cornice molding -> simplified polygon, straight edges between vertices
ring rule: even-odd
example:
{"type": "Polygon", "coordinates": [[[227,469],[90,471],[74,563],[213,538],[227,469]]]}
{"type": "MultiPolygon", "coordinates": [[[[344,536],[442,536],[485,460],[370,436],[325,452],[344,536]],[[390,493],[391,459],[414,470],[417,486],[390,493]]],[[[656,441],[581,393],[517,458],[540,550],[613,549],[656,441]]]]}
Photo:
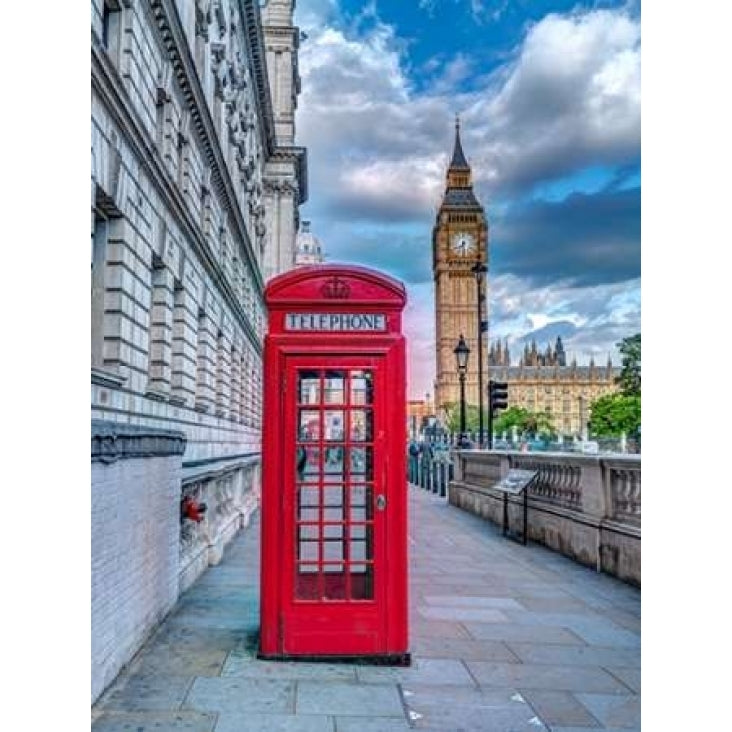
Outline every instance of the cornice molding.
{"type": "Polygon", "coordinates": [[[180,431],[159,429],[102,420],[91,419],[91,462],[110,464],[120,459],[166,457],[184,454],[186,443],[185,434],[180,431]]]}
{"type": "Polygon", "coordinates": [[[241,16],[244,21],[247,40],[246,47],[250,65],[257,89],[256,101],[265,132],[265,145],[266,157],[271,156],[275,145],[275,132],[274,115],[266,64],[266,50],[259,6],[255,0],[237,0],[241,16]]]}
{"type": "MultiPolygon", "coordinates": [[[[244,311],[219,265],[212,255],[200,228],[193,219],[181,194],[171,181],[157,150],[142,123],[137,117],[127,93],[116,70],[97,41],[91,45],[91,77],[92,89],[98,94],[104,105],[135,154],[136,159],[145,170],[180,227],[205,270],[218,287],[242,329],[257,352],[261,354],[262,347],[253,325],[244,311]]],[[[263,303],[263,280],[255,259],[250,267],[257,292],[263,303]]]]}
{"type": "MultiPolygon", "coordinates": [[[[168,52],[182,92],[191,113],[191,121],[196,127],[212,170],[212,180],[218,193],[233,221],[238,234],[244,245],[245,253],[254,274],[255,285],[260,295],[263,293],[264,283],[250,239],[238,203],[238,197],[229,173],[203,90],[200,83],[184,30],[174,0],[150,0],[151,8],[164,44],[168,52]]],[[[271,133],[267,130],[268,139],[271,133]]]]}

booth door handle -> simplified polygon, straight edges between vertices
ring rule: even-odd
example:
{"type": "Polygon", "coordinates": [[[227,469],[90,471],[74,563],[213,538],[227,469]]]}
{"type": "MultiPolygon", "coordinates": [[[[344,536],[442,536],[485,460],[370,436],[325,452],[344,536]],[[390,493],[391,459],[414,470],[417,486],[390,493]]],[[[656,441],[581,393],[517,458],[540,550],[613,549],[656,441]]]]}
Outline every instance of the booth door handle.
{"type": "Polygon", "coordinates": [[[376,506],[377,510],[382,511],[385,509],[387,502],[385,495],[379,494],[376,498],[376,506]]]}

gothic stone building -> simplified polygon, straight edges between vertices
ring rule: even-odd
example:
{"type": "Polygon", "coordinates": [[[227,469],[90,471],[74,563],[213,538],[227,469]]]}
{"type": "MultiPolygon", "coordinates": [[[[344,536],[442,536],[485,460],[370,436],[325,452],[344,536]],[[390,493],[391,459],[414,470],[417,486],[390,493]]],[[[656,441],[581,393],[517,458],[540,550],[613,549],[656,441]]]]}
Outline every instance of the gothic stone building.
{"type": "Polygon", "coordinates": [[[307,197],[305,151],[294,144],[294,110],[299,87],[297,64],[298,29],[292,26],[292,0],[91,0],[91,240],[92,594],[92,699],[96,698],[205,567],[219,560],[224,545],[247,520],[258,503],[262,388],[262,342],[265,328],[264,279],[293,266],[299,204],[307,197]]]}
{"type": "MultiPolygon", "coordinates": [[[[473,193],[471,169],[466,159],[461,145],[459,123],[456,122],[453,155],[446,174],[446,188],[437,214],[432,236],[433,274],[435,284],[436,352],[435,408],[438,415],[444,413],[445,405],[460,402],[459,380],[453,351],[462,333],[471,351],[465,381],[466,403],[478,405],[478,286],[472,268],[477,264],[488,265],[488,227],[483,208],[473,193]]],[[[483,276],[481,299],[482,308],[481,321],[487,320],[486,305],[487,276],[483,276]]],[[[487,344],[483,343],[484,394],[487,383],[486,368],[487,344]]]]}
{"type": "Polygon", "coordinates": [[[544,352],[539,351],[535,342],[526,346],[517,366],[511,366],[511,357],[507,344],[497,341],[491,345],[488,356],[490,379],[508,383],[508,406],[522,407],[530,411],[548,413],[557,432],[565,436],[581,437],[588,421],[592,402],[601,396],[619,391],[615,381],[620,372],[609,359],[605,367],[597,367],[592,358],[589,366],[579,367],[574,359],[567,365],[565,349],[559,336],[553,348],[549,344],[544,352]]]}

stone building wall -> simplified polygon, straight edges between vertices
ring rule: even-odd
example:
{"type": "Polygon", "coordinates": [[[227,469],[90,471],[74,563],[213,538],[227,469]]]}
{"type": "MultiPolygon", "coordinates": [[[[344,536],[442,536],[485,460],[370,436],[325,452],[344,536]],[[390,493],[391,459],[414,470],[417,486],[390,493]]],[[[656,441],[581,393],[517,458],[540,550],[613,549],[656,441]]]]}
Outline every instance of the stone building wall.
{"type": "Polygon", "coordinates": [[[534,367],[514,366],[489,366],[488,378],[508,384],[508,406],[522,407],[532,412],[548,412],[555,429],[564,436],[582,436],[587,427],[592,403],[602,396],[617,392],[619,388],[615,381],[621,369],[611,367],[579,366],[573,364],[569,366],[538,366],[534,367]]]}
{"type": "MultiPolygon", "coordinates": [[[[157,618],[208,565],[219,560],[225,544],[258,506],[262,416],[262,343],[266,325],[263,297],[263,264],[270,248],[279,249],[276,232],[268,232],[264,193],[267,165],[291,154],[277,147],[259,3],[245,0],[91,0],[91,93],[91,417],[119,427],[179,432],[185,438],[185,451],[175,463],[144,455],[124,467],[94,468],[91,492],[100,501],[126,495],[131,515],[147,522],[149,511],[166,511],[162,526],[175,522],[175,539],[165,530],[157,545],[166,597],[149,616],[157,618]],[[210,506],[203,522],[195,528],[181,518],[181,499],[193,493],[210,506]],[[170,542],[176,546],[176,559],[171,581],[170,542]],[[156,491],[154,508],[145,497],[147,489],[156,491]]],[[[97,694],[110,680],[109,671],[128,661],[136,649],[125,629],[112,623],[120,635],[104,637],[111,665],[94,666],[93,690],[97,694]]],[[[109,579],[94,585],[93,624],[101,623],[101,594],[109,579]]],[[[122,544],[136,527],[122,524],[107,539],[122,544]]],[[[110,512],[101,509],[93,514],[93,531],[102,531],[110,512]]]]}

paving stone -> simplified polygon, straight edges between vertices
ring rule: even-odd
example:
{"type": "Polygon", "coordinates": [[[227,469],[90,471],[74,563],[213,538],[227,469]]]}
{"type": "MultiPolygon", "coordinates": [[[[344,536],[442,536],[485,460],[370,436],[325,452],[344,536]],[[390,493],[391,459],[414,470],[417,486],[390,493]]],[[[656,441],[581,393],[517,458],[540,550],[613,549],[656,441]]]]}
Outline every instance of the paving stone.
{"type": "Polygon", "coordinates": [[[428,619],[455,621],[500,622],[506,622],[509,620],[503,612],[495,609],[487,608],[469,608],[442,606],[428,606],[419,609],[419,613],[424,617],[428,619]]]}
{"type": "Polygon", "coordinates": [[[568,692],[558,691],[546,691],[531,689],[522,689],[520,692],[533,708],[543,721],[554,729],[554,725],[577,726],[593,727],[597,728],[601,726],[597,719],[579,702],[575,696],[568,692]]]}
{"type": "Polygon", "coordinates": [[[459,730],[463,732],[528,732],[547,729],[525,698],[514,689],[494,690],[480,690],[461,687],[443,687],[412,685],[405,685],[402,690],[412,725],[418,729],[450,732],[459,730]]]}
{"type": "Polygon", "coordinates": [[[98,705],[99,709],[126,711],[169,711],[179,709],[193,681],[193,677],[157,675],[153,676],[125,676],[101,699],[98,705]]]}
{"type": "Polygon", "coordinates": [[[521,604],[525,610],[543,612],[584,612],[588,610],[588,606],[583,602],[570,596],[565,595],[564,597],[527,597],[523,598],[521,604]]]}
{"type": "Polygon", "coordinates": [[[335,732],[335,718],[322,715],[301,716],[274,714],[263,714],[259,713],[253,714],[245,712],[239,714],[226,712],[219,714],[215,732],[335,732]]]}
{"type": "Polygon", "coordinates": [[[405,732],[412,729],[409,723],[404,719],[391,718],[369,719],[358,717],[341,717],[339,716],[335,718],[336,726],[336,732],[405,732]]]}
{"type": "Polygon", "coordinates": [[[426,620],[421,618],[414,621],[410,622],[410,637],[417,637],[440,638],[470,638],[470,635],[462,623],[454,622],[426,620]]]}
{"type": "Polygon", "coordinates": [[[594,612],[585,614],[575,613],[559,613],[510,610],[505,611],[512,622],[519,624],[552,626],[569,630],[589,644],[610,647],[640,648],[640,635],[619,627],[607,618],[594,612]]]}
{"type": "Polygon", "coordinates": [[[627,727],[641,727],[641,706],[639,697],[635,695],[629,696],[621,696],[602,694],[593,694],[583,693],[576,696],[589,711],[606,726],[622,728],[627,727]]]}
{"type": "Polygon", "coordinates": [[[640,656],[636,650],[627,648],[611,648],[595,646],[570,646],[566,645],[508,642],[508,646],[523,663],[591,666],[605,666],[612,665],[632,667],[636,666],[640,667],[640,656]]]}
{"type": "Polygon", "coordinates": [[[466,665],[481,686],[566,691],[601,692],[627,694],[627,688],[615,678],[600,668],[570,666],[525,664],[510,664],[479,661],[466,661],[466,665]]]}
{"type": "Polygon", "coordinates": [[[456,638],[438,638],[419,637],[411,639],[411,652],[418,657],[466,659],[495,661],[518,662],[518,658],[505,643],[497,641],[456,638]]]}
{"type": "Polygon", "coordinates": [[[489,608],[499,609],[503,608],[520,609],[524,609],[522,604],[511,598],[503,597],[473,596],[437,595],[425,595],[424,600],[428,605],[448,607],[489,608]]]}
{"type": "Polygon", "coordinates": [[[236,650],[229,654],[221,673],[221,677],[239,677],[281,679],[288,680],[300,680],[314,679],[356,681],[356,672],[354,667],[346,664],[311,663],[303,662],[265,661],[254,658],[247,652],[236,650]]]}
{"type": "Polygon", "coordinates": [[[198,677],[194,682],[184,702],[184,708],[202,711],[225,712],[243,712],[292,713],[294,706],[294,683],[278,680],[229,677],[225,678],[204,678],[198,677]]]}
{"type": "Polygon", "coordinates": [[[220,674],[224,663],[228,655],[226,650],[207,647],[194,647],[183,645],[156,644],[152,646],[136,657],[130,667],[131,671],[137,675],[208,676],[216,676],[220,674]]]}
{"type": "Polygon", "coordinates": [[[641,732],[640,727],[627,728],[607,727],[579,727],[555,726],[551,726],[551,732],[641,732]]]}
{"type": "Polygon", "coordinates": [[[464,625],[469,634],[476,639],[503,641],[507,642],[516,641],[579,645],[585,645],[584,641],[572,632],[562,628],[537,625],[533,626],[508,623],[475,623],[469,622],[464,625]]]}
{"type": "Polygon", "coordinates": [[[421,658],[415,658],[411,667],[402,668],[398,667],[390,668],[385,667],[367,666],[357,667],[356,672],[358,680],[365,683],[386,683],[417,684],[458,685],[475,686],[475,682],[461,661],[449,659],[421,658]]]}
{"type": "Polygon", "coordinates": [[[177,712],[105,712],[93,723],[91,728],[92,732],[213,732],[216,721],[216,715],[181,711],[177,712]]]}
{"type": "Polygon", "coordinates": [[[605,669],[614,676],[619,679],[635,693],[640,695],[641,691],[641,671],[640,667],[634,668],[623,668],[612,666],[605,666],[605,669]]]}
{"type": "Polygon", "coordinates": [[[297,685],[296,713],[301,714],[317,714],[371,717],[403,717],[404,713],[398,689],[395,684],[364,684],[337,682],[300,681],[297,685]]]}

